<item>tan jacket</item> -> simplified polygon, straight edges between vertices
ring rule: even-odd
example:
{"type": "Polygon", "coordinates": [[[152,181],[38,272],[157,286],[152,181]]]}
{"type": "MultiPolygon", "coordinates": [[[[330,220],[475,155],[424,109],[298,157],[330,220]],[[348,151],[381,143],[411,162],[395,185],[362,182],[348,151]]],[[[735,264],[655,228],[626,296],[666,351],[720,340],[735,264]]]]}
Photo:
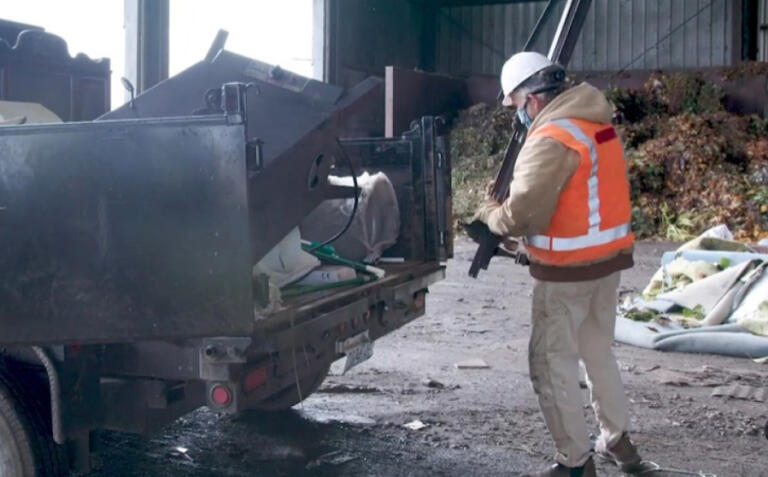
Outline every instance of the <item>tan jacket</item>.
{"type": "MultiPolygon", "coordinates": [[[[486,223],[496,235],[518,237],[546,233],[557,206],[560,194],[578,167],[581,159],[577,152],[567,148],[556,140],[545,137],[535,137],[526,141],[518,157],[514,170],[514,179],[510,185],[509,198],[502,204],[486,203],[478,210],[477,217],[486,223]]],[[[611,123],[613,109],[601,91],[586,83],[582,83],[563,92],[550,102],[536,117],[530,130],[556,119],[573,118],[602,123],[611,123]]],[[[566,275],[575,280],[599,278],[615,271],[631,266],[632,247],[618,253],[629,256],[621,257],[621,268],[609,266],[604,270],[581,273],[581,269],[594,263],[579,263],[563,267],[548,267],[553,268],[574,268],[579,270],[575,276],[571,273],[566,275]]],[[[536,270],[541,269],[535,263],[530,272],[537,278],[536,270]]],[[[614,255],[598,261],[604,262],[616,259],[614,255]]],[[[547,276],[554,281],[563,281],[556,278],[547,276]]]]}

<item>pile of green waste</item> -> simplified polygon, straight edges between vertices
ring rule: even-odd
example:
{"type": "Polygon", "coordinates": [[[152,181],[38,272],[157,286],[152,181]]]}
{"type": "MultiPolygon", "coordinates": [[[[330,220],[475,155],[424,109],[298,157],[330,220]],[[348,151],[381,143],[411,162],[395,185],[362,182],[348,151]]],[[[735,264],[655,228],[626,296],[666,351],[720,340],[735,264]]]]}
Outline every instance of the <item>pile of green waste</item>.
{"type": "Polygon", "coordinates": [[[715,225],[726,224],[739,240],[755,241],[768,235],[768,121],[755,115],[738,115],[726,111],[723,105],[724,94],[719,86],[696,74],[654,74],[640,90],[609,89],[605,93],[616,109],[615,122],[626,147],[633,204],[633,227],[640,238],[656,238],[680,241],[688,239],[715,225]]]}
{"type": "Polygon", "coordinates": [[[460,112],[451,131],[450,139],[452,170],[453,213],[457,224],[461,221],[469,221],[484,197],[486,186],[494,177],[503,159],[514,117],[514,113],[500,106],[493,107],[480,103],[460,112]]]}
{"type": "MultiPolygon", "coordinates": [[[[633,228],[639,238],[684,241],[717,224],[726,224],[739,240],[755,241],[768,236],[768,120],[754,115],[739,115],[725,111],[723,88],[694,73],[653,74],[640,90],[630,90],[612,87],[604,92],[615,108],[614,122],[625,145],[633,205],[633,228]]],[[[487,184],[495,175],[502,160],[514,114],[502,108],[479,104],[460,113],[450,134],[453,165],[454,212],[457,220],[468,220],[482,199],[487,184]]]]}

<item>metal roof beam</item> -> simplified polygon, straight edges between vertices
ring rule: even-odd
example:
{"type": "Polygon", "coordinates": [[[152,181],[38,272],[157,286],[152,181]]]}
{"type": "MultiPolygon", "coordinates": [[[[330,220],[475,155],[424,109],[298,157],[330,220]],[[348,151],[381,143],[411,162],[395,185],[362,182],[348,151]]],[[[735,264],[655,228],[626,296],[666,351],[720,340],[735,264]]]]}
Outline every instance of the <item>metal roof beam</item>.
{"type": "Polygon", "coordinates": [[[443,7],[466,6],[475,6],[490,5],[505,4],[528,3],[535,3],[547,1],[548,0],[409,0],[414,3],[431,4],[432,6],[443,7]]]}

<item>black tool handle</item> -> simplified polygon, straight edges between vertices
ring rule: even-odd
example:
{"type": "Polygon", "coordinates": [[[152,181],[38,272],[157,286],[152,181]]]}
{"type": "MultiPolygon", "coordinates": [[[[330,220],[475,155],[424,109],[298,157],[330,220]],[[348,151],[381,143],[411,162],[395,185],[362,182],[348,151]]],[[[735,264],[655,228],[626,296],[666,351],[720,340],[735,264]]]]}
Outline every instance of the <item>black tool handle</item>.
{"type": "MultiPolygon", "coordinates": [[[[505,155],[492,187],[490,197],[500,203],[506,199],[509,191],[509,186],[513,178],[514,166],[525,139],[527,129],[516,116],[513,124],[511,137],[506,150],[505,155]]],[[[491,259],[496,253],[502,238],[490,232],[487,225],[479,221],[475,221],[469,226],[473,229],[470,236],[478,242],[478,249],[473,259],[469,273],[473,278],[477,277],[480,269],[486,270],[491,259]]]]}

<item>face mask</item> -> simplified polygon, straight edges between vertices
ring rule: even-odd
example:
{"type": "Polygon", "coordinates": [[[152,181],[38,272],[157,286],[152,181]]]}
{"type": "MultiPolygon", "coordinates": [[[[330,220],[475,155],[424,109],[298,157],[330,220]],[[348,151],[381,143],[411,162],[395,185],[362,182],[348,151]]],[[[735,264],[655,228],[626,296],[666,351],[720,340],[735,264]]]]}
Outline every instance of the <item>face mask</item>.
{"type": "Polygon", "coordinates": [[[526,110],[527,104],[527,100],[522,108],[517,109],[517,115],[523,125],[529,130],[532,125],[533,121],[528,114],[526,110]]]}

